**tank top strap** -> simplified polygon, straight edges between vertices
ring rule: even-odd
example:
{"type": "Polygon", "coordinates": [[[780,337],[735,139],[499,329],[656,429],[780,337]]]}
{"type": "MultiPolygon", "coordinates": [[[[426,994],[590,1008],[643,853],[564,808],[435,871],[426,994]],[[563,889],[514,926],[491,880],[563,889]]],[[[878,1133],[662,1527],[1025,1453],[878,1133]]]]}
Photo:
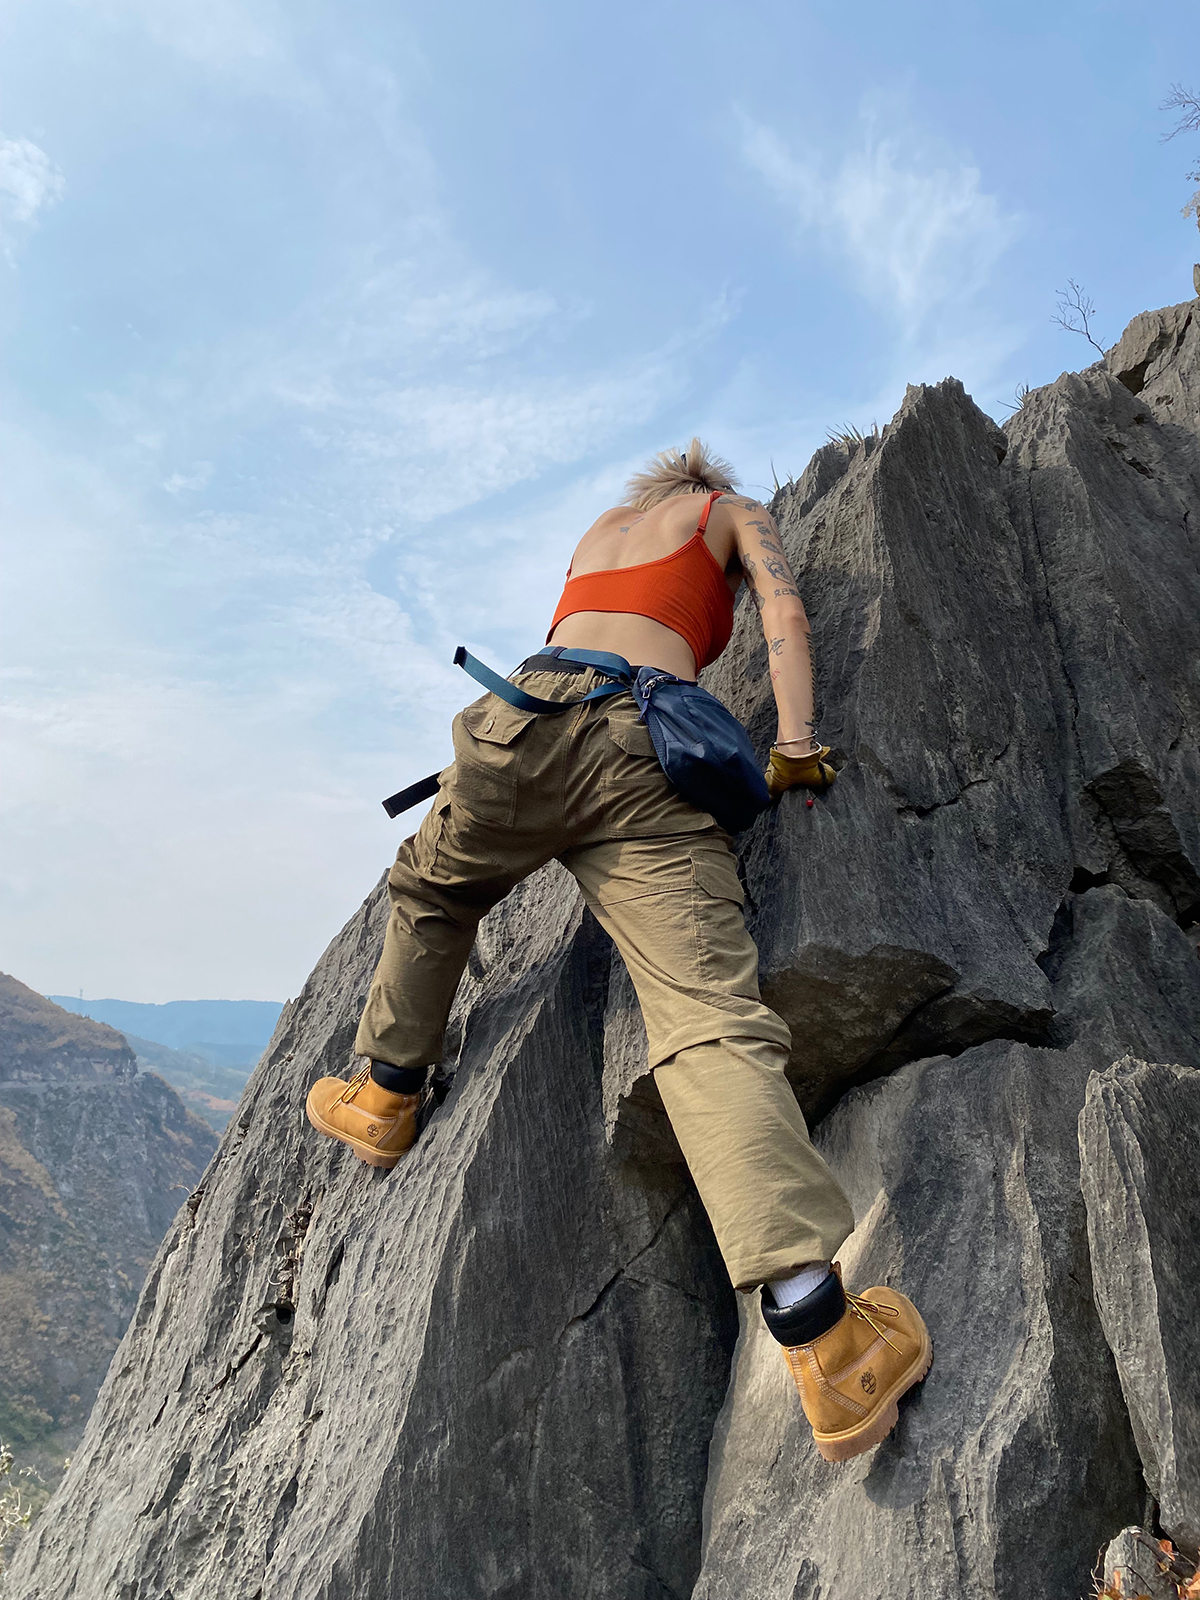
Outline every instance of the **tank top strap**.
{"type": "Polygon", "coordinates": [[[711,509],[715,499],[720,497],[726,492],[721,490],[711,491],[708,496],[697,525],[697,533],[701,535],[705,532],[711,509]]]}

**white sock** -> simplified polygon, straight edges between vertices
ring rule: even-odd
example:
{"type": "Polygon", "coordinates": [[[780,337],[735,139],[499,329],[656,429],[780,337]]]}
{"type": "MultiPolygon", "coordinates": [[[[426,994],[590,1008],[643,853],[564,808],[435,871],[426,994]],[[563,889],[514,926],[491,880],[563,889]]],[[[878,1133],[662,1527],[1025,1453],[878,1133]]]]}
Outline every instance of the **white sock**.
{"type": "Polygon", "coordinates": [[[767,1285],[779,1309],[785,1309],[796,1304],[820,1286],[830,1273],[830,1264],[827,1260],[808,1264],[791,1276],[768,1281],[767,1285]]]}

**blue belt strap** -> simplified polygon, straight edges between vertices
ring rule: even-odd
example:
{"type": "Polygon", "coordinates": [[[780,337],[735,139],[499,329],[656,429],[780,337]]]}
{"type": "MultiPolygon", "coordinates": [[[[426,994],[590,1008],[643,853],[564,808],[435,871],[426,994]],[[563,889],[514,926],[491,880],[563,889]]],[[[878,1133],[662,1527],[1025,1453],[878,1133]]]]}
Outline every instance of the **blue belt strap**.
{"type": "MultiPolygon", "coordinates": [[[[530,695],[500,676],[460,646],[455,651],[453,661],[484,687],[517,709],[537,714],[558,714],[582,704],[603,699],[630,689],[634,680],[632,668],[625,659],[615,654],[550,646],[538,653],[591,666],[615,680],[596,687],[578,700],[554,702],[530,695]]],[[[432,774],[381,802],[388,816],[394,818],[421,801],[430,798],[438,791],[440,774],[432,774]]]]}
{"type": "Polygon", "coordinates": [[[539,651],[538,655],[552,655],[556,657],[592,666],[603,672],[632,680],[633,669],[626,659],[612,653],[552,646],[539,651]]]}
{"type": "Polygon", "coordinates": [[[489,668],[460,646],[455,650],[454,663],[462,668],[485,688],[517,709],[538,714],[559,714],[578,705],[608,697],[627,690],[632,682],[632,671],[628,662],[616,655],[600,652],[591,653],[579,650],[555,649],[545,653],[592,666],[618,680],[598,686],[577,700],[554,702],[530,695],[489,668]]]}

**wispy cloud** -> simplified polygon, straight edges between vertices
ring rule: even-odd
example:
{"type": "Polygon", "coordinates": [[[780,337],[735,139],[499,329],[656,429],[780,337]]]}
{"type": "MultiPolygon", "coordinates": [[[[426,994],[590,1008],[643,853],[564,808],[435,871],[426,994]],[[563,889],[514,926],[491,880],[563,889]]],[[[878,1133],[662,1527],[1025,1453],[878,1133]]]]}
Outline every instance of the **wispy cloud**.
{"type": "MultiPolygon", "coordinates": [[[[228,993],[293,989],[314,955],[312,930],[334,927],[396,843],[377,798],[449,760],[449,717],[474,691],[449,658],[460,640],[510,665],[544,633],[571,547],[613,485],[609,464],[635,447],[631,436],[686,396],[703,350],[735,313],[722,296],[647,340],[610,306],[607,322],[565,276],[472,249],[397,77],[350,50],[323,62],[306,28],[265,0],[219,0],[201,17],[189,0],[95,0],[108,32],[143,49],[148,33],[165,77],[189,91],[219,81],[227,106],[257,87],[290,129],[276,76],[304,103],[297,126],[338,148],[337,201],[296,234],[298,267],[280,239],[267,295],[241,294],[233,274],[220,323],[196,315],[169,272],[147,292],[145,326],[132,306],[120,361],[81,366],[70,426],[47,435],[38,415],[10,415],[0,426],[8,581],[29,598],[5,642],[20,671],[9,680],[6,741],[25,779],[0,797],[16,848],[6,853],[24,974],[63,969],[94,992],[139,963],[146,997],[182,992],[180,947],[159,936],[181,891],[188,896],[190,945],[216,955],[206,980],[228,993]],[[74,865],[85,852],[93,866],[87,906],[71,905],[74,865]],[[120,904],[126,946],[107,968],[113,905],[120,904]],[[262,913],[231,928],[229,908],[246,900],[262,913]]],[[[62,192],[57,168],[24,160],[8,200],[27,226],[62,192]]],[[[106,193],[100,169],[87,174],[93,213],[106,193]]]]}
{"type": "Polygon", "coordinates": [[[292,40],[294,24],[286,9],[272,0],[175,0],[74,0],[90,17],[111,27],[124,26],[142,29],[157,46],[204,70],[279,96],[310,88],[296,65],[292,40]]]}
{"type": "Polygon", "coordinates": [[[56,204],[61,197],[65,187],[63,174],[43,149],[26,138],[6,138],[0,135],[0,237],[6,254],[11,257],[12,241],[15,234],[35,224],[38,214],[56,204]]]}
{"type": "Polygon", "coordinates": [[[981,303],[1002,257],[1023,232],[1024,222],[986,190],[977,166],[939,147],[894,110],[886,119],[887,131],[878,131],[882,117],[869,117],[862,144],[833,154],[814,148],[792,148],[778,133],[762,123],[743,118],[742,154],[794,219],[798,249],[820,251],[848,270],[858,295],[891,321],[906,360],[918,349],[958,347],[966,336],[993,359],[1013,341],[981,303]]]}
{"type": "Polygon", "coordinates": [[[188,472],[174,472],[161,484],[164,490],[173,495],[202,490],[211,479],[213,471],[213,463],[206,461],[197,461],[188,472]]]}

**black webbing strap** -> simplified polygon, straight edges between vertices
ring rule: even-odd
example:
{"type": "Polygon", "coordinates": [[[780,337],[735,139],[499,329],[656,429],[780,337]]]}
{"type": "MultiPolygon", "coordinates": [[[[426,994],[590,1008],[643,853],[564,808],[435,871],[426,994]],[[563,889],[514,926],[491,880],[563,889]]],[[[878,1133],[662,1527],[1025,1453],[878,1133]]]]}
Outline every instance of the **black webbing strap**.
{"type": "Polygon", "coordinates": [[[383,808],[389,817],[393,819],[415,805],[433,796],[439,788],[440,773],[434,773],[416,782],[382,801],[383,808]]]}

